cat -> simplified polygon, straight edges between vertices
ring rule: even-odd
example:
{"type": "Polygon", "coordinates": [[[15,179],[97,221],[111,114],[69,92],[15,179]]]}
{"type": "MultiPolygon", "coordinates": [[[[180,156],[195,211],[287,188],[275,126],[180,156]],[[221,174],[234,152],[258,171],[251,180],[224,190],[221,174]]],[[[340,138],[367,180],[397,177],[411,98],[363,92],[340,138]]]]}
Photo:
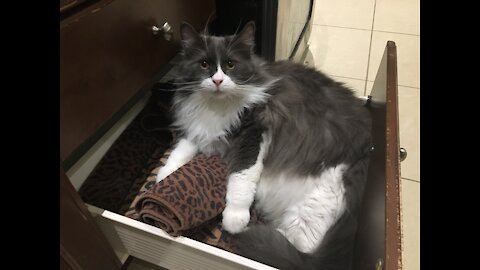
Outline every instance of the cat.
{"type": "Polygon", "coordinates": [[[222,214],[222,225],[225,230],[234,235],[236,247],[241,255],[281,269],[345,269],[351,268],[357,215],[360,204],[368,166],[368,153],[371,143],[371,116],[360,99],[355,96],[352,90],[333,80],[318,70],[288,61],[267,63],[254,54],[255,23],[249,21],[238,34],[220,37],[197,32],[189,23],[181,23],[182,58],[175,83],[177,87],[173,99],[173,126],[179,131],[179,139],[166,163],[157,173],[157,183],[189,161],[199,152],[210,154],[220,153],[227,163],[228,175],[226,206],[222,214]],[[252,204],[266,224],[247,227],[250,219],[250,208],[252,204]]]}

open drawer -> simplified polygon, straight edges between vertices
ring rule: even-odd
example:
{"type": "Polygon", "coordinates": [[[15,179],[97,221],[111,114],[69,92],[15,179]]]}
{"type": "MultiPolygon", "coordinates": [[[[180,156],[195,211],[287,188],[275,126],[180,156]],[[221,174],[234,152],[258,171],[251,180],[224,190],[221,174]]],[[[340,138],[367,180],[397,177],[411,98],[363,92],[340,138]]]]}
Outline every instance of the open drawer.
{"type": "MultiPolygon", "coordinates": [[[[354,269],[401,269],[401,232],[400,227],[399,164],[400,160],[398,134],[397,82],[396,75],[396,48],[394,42],[388,42],[385,51],[371,94],[368,98],[366,106],[370,108],[373,118],[373,137],[375,149],[372,153],[367,184],[365,191],[355,250],[355,258],[354,269]]],[[[171,237],[161,229],[92,205],[87,205],[89,211],[119,258],[123,261],[130,255],[168,269],[273,269],[273,268],[229,252],[185,237],[171,237]]],[[[88,160],[83,160],[84,164],[88,164],[88,160]]]]}
{"type": "MultiPolygon", "coordinates": [[[[159,62],[153,63],[134,77],[123,77],[126,71],[120,68],[103,73],[100,79],[97,71],[90,72],[85,71],[89,64],[74,54],[67,54],[71,56],[61,69],[66,80],[61,82],[62,89],[71,89],[68,93],[62,92],[61,105],[68,119],[63,126],[61,159],[71,168],[67,172],[70,182],[61,171],[62,200],[61,211],[61,242],[62,262],[74,269],[73,265],[96,265],[84,269],[118,269],[128,256],[133,256],[168,269],[275,269],[268,266],[209,245],[184,237],[172,237],[159,228],[134,220],[113,211],[106,210],[95,205],[85,205],[75,190],[81,186],[81,182],[76,180],[82,172],[89,171],[105,153],[129,122],[142,108],[148,96],[147,91],[125,92],[140,88],[147,80],[160,78],[153,71],[161,65],[166,65],[168,59],[163,57],[154,58],[159,62]],[[114,84],[125,91],[116,96],[120,100],[111,100],[103,107],[90,103],[97,94],[96,90],[100,86],[89,83],[92,78],[106,84],[114,84]],[[100,128],[104,128],[110,120],[109,129],[102,137],[94,138],[93,134],[100,128]],[[126,114],[123,106],[133,100],[137,103],[126,114]],[[86,114],[85,121],[80,121],[76,117],[82,113],[86,114]],[[103,266],[90,260],[107,260],[103,266]],[[65,157],[78,156],[75,164],[65,157]],[[77,227],[83,224],[90,226],[88,231],[77,227]],[[121,117],[112,117],[115,113],[122,110],[121,117]],[[90,240],[87,244],[79,244],[83,238],[90,240]],[[82,77],[82,81],[73,81],[69,78],[82,77]],[[74,85],[78,86],[88,91],[77,91],[74,85]],[[126,86],[121,82],[126,80],[130,84],[126,86]],[[74,65],[70,65],[72,59],[76,61],[74,65]],[[93,108],[100,108],[97,114],[93,108]],[[79,151],[79,144],[85,150],[79,151]],[[78,212],[78,219],[72,218],[78,212]],[[107,254],[104,256],[87,254],[96,254],[107,254]],[[74,99],[81,100],[73,104],[74,99]],[[98,251],[99,245],[103,249],[98,251]]],[[[399,172],[400,153],[399,155],[396,55],[396,48],[394,42],[388,42],[373,88],[366,105],[370,108],[373,118],[373,136],[375,149],[372,154],[355,249],[354,269],[401,269],[399,172]]],[[[89,14],[93,14],[102,9],[113,12],[121,10],[121,6],[130,7],[130,2],[120,0],[116,1],[99,1],[97,5],[104,3],[104,6],[93,7],[89,14]]],[[[104,53],[108,51],[112,58],[117,54],[126,53],[108,41],[98,43],[106,47],[101,48],[104,53]]],[[[83,17],[77,17],[64,25],[63,31],[75,31],[75,23],[82,22],[83,17]]],[[[197,14],[197,22],[202,21],[209,14],[205,13],[201,16],[197,14]]],[[[117,61],[138,61],[126,56],[117,61]]],[[[164,45],[169,52],[174,52],[176,48],[169,45],[164,45]]],[[[65,40],[65,46],[73,46],[72,41],[65,40]]],[[[87,49],[81,54],[90,53],[88,46],[79,46],[87,49]]],[[[94,67],[102,70],[107,68],[99,64],[94,67]]],[[[107,98],[110,93],[105,93],[100,100],[107,98]]],[[[144,61],[151,58],[142,53],[144,61]]],[[[155,42],[139,35],[149,43],[155,42]]],[[[138,49],[138,47],[131,47],[124,50],[138,49]]],[[[99,27],[100,32],[109,30],[99,27]]],[[[126,63],[134,66],[139,63],[126,63]]],[[[151,1],[140,1],[145,4],[151,1]]],[[[87,28],[93,26],[89,22],[87,28]]],[[[132,46],[136,43],[126,43],[132,46]]]]}

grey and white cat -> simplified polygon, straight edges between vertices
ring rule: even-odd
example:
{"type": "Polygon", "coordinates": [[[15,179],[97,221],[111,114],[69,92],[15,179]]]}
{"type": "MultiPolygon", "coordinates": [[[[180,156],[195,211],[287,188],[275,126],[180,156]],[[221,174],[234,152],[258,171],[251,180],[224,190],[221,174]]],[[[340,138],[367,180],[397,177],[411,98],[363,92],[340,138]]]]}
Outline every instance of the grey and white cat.
{"type": "Polygon", "coordinates": [[[193,158],[198,152],[222,154],[228,165],[228,180],[226,202],[222,224],[225,230],[236,235],[236,243],[241,254],[256,260],[284,269],[350,269],[356,223],[357,210],[360,204],[368,165],[367,153],[371,142],[369,112],[355,96],[351,90],[334,81],[318,71],[287,61],[267,63],[253,55],[255,24],[250,21],[238,35],[220,37],[197,33],[190,25],[183,23],[181,29],[183,60],[180,64],[173,107],[174,125],[180,132],[180,138],[165,165],[157,174],[158,182],[193,158]],[[249,209],[253,205],[267,225],[247,227],[250,217],[249,209]]]}

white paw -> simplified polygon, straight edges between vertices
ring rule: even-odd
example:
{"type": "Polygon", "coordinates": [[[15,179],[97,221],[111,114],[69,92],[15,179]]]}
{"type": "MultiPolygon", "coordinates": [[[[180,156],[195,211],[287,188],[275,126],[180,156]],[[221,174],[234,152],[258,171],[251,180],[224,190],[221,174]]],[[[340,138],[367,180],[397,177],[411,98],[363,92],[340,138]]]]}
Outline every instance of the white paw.
{"type": "Polygon", "coordinates": [[[222,225],[225,230],[232,234],[236,234],[245,230],[248,223],[250,219],[250,213],[248,208],[243,208],[229,207],[228,204],[222,214],[223,216],[222,225]]]}
{"type": "Polygon", "coordinates": [[[158,170],[156,178],[156,183],[160,182],[161,181],[171,174],[173,171],[165,167],[162,167],[158,170]]]}

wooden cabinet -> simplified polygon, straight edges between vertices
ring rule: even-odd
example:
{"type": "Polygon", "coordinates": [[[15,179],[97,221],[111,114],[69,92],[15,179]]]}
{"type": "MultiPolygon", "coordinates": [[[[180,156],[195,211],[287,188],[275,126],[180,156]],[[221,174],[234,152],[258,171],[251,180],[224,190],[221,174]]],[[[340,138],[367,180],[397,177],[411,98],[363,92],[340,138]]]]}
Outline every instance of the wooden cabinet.
{"type": "Polygon", "coordinates": [[[73,187],[62,169],[60,169],[60,263],[61,269],[84,269],[95,270],[120,269],[121,264],[104,236],[96,225],[87,209],[76,193],[73,187]]]}
{"type": "Polygon", "coordinates": [[[180,1],[158,0],[105,0],[96,2],[62,20],[60,24],[60,138],[62,160],[66,160],[76,151],[82,152],[79,146],[93,140],[92,136],[127,103],[131,100],[152,77],[161,70],[163,66],[177,54],[179,49],[179,25],[183,19],[198,28],[202,28],[215,7],[213,1],[202,1],[184,0],[180,1]],[[166,21],[172,26],[173,38],[168,41],[161,34],[153,35],[152,26],[162,26],[166,21]]]}

